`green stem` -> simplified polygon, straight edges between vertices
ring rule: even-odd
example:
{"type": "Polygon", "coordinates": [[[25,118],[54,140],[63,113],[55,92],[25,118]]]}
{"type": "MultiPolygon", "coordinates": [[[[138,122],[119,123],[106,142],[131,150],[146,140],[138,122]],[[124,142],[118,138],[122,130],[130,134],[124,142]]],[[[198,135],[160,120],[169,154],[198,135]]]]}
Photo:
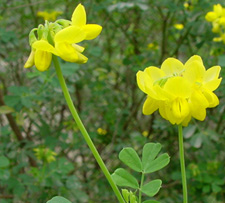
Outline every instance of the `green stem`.
{"type": "Polygon", "coordinates": [[[101,169],[108,181],[112,188],[120,203],[125,203],[120,192],[118,188],[112,179],[110,174],[108,170],[100,156],[90,137],[87,132],[74,106],[67,87],[64,79],[62,73],[57,57],[53,55],[53,61],[58,78],[68,106],[74,119],[84,138],[86,142],[94,156],[101,169]]]}
{"type": "Polygon", "coordinates": [[[144,174],[142,171],[141,181],[139,191],[139,203],[141,203],[142,197],[142,190],[141,192],[144,180],[144,174]]]}
{"type": "Polygon", "coordinates": [[[181,171],[182,179],[183,195],[183,203],[188,203],[187,188],[186,177],[185,166],[184,151],[183,142],[183,138],[182,125],[178,125],[178,129],[179,141],[179,151],[180,159],[181,171]]]}

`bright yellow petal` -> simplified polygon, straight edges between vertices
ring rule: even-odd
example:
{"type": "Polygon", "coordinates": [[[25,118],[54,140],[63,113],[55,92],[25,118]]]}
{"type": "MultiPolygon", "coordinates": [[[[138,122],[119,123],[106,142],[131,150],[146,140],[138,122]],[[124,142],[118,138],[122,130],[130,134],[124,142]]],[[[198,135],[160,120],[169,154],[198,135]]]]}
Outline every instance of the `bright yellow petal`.
{"type": "Polygon", "coordinates": [[[217,96],[212,92],[206,89],[204,89],[203,93],[207,100],[208,100],[209,104],[209,106],[207,107],[211,108],[217,106],[219,104],[219,100],[217,96]]]}
{"type": "Polygon", "coordinates": [[[153,89],[153,82],[151,78],[150,79],[149,75],[142,71],[138,71],[138,73],[136,75],[138,87],[145,93],[150,95],[150,97],[153,93],[154,94],[152,87],[153,89]]]}
{"type": "Polygon", "coordinates": [[[221,68],[220,66],[214,66],[207,70],[205,76],[203,80],[204,80],[204,88],[206,88],[211,91],[213,91],[217,89],[221,82],[222,78],[218,79],[221,68]]]}
{"type": "Polygon", "coordinates": [[[172,77],[174,78],[169,78],[164,87],[164,90],[171,94],[175,97],[189,98],[192,92],[191,83],[189,81],[182,77],[172,77]]]}
{"type": "Polygon", "coordinates": [[[86,14],[85,9],[83,5],[79,4],[75,9],[72,15],[71,21],[72,19],[72,25],[74,25],[80,27],[85,25],[86,23],[86,14]]]}
{"type": "Polygon", "coordinates": [[[202,121],[205,119],[206,115],[206,108],[203,107],[203,106],[196,103],[191,103],[190,106],[191,111],[191,115],[196,119],[202,121]]]}
{"type": "Polygon", "coordinates": [[[197,61],[203,65],[203,62],[201,57],[197,55],[195,55],[191,57],[187,60],[189,61],[187,61],[186,60],[185,67],[190,65],[193,61],[197,61]]]}
{"type": "Polygon", "coordinates": [[[36,68],[40,71],[46,71],[49,67],[51,63],[52,57],[52,53],[46,51],[38,50],[40,49],[36,50],[35,55],[34,61],[35,63],[36,68]]]}
{"type": "Polygon", "coordinates": [[[161,67],[161,69],[166,75],[167,76],[177,76],[181,74],[184,70],[184,65],[177,59],[173,58],[169,58],[167,59],[163,62],[163,63],[161,67]]]}
{"type": "Polygon", "coordinates": [[[95,38],[100,34],[102,30],[102,26],[95,24],[89,24],[82,26],[82,28],[86,34],[86,36],[85,40],[91,40],[95,38]]]}
{"type": "Polygon", "coordinates": [[[160,80],[161,78],[165,77],[165,73],[160,69],[156,67],[152,66],[145,68],[144,72],[149,75],[150,78],[152,79],[153,83],[156,81],[160,80]]]}
{"type": "Polygon", "coordinates": [[[68,27],[67,27],[63,29],[56,33],[54,40],[56,42],[65,42],[73,44],[74,43],[78,43],[82,41],[86,38],[86,34],[85,34],[84,30],[79,27],[75,26],[70,26],[68,27]]]}
{"type": "Polygon", "coordinates": [[[193,61],[189,63],[188,62],[186,66],[185,64],[186,70],[184,74],[184,78],[188,79],[191,83],[194,83],[200,86],[203,81],[204,75],[205,77],[205,71],[206,73],[204,65],[200,62],[196,60],[193,61]]]}
{"type": "Polygon", "coordinates": [[[222,78],[218,79],[216,79],[208,82],[204,84],[204,88],[208,89],[208,90],[212,91],[216,90],[219,86],[221,82],[222,78]]]}
{"type": "Polygon", "coordinates": [[[49,43],[45,40],[37,40],[39,41],[35,41],[32,45],[32,48],[36,49],[34,50],[39,50],[49,52],[54,54],[57,55],[55,48],[49,43]]]}
{"type": "Polygon", "coordinates": [[[176,98],[172,103],[172,112],[175,118],[179,119],[178,120],[177,122],[181,123],[188,114],[189,116],[190,110],[187,100],[184,98],[176,98]]]}
{"type": "Polygon", "coordinates": [[[182,126],[186,127],[186,125],[187,127],[191,119],[191,114],[189,114],[189,115],[185,117],[185,118],[182,122],[182,126]]]}
{"type": "Polygon", "coordinates": [[[219,75],[221,68],[220,66],[214,66],[210,68],[206,71],[206,73],[204,78],[204,82],[207,82],[218,78],[219,76],[219,75]]]}
{"type": "Polygon", "coordinates": [[[72,45],[78,52],[82,53],[85,49],[85,48],[76,44],[72,44],[72,45]]]}
{"type": "Polygon", "coordinates": [[[73,61],[80,64],[86,63],[88,60],[88,58],[82,54],[78,52],[77,51],[78,59],[77,61],[73,61]]]}
{"type": "Polygon", "coordinates": [[[190,103],[194,105],[199,105],[200,103],[202,107],[207,108],[209,106],[209,102],[208,101],[204,95],[200,90],[196,89],[192,92],[192,94],[190,99],[190,103]]]}
{"type": "Polygon", "coordinates": [[[65,42],[60,42],[55,44],[57,52],[58,52],[60,57],[64,60],[70,62],[76,62],[78,59],[78,53],[74,47],[70,44],[65,42]]]}
{"type": "Polygon", "coordinates": [[[144,103],[143,108],[143,114],[148,115],[149,115],[156,111],[159,107],[159,101],[156,100],[148,96],[144,103]]]}
{"type": "Polygon", "coordinates": [[[33,66],[34,64],[34,60],[35,52],[36,51],[32,50],[24,66],[24,68],[29,68],[33,66]]]}

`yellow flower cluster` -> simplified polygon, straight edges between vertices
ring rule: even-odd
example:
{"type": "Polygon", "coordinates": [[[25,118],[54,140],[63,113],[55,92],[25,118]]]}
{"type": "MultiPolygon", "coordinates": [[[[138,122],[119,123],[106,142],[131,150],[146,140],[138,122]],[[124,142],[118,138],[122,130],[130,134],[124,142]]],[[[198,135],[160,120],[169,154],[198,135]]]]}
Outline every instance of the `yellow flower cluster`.
{"type": "Polygon", "coordinates": [[[30,44],[32,48],[30,55],[27,61],[24,66],[26,68],[31,68],[34,64],[39,71],[46,71],[49,67],[51,63],[52,58],[52,54],[56,55],[60,57],[64,60],[69,62],[80,63],[87,63],[88,58],[82,54],[85,48],[76,44],[84,40],[91,40],[97,37],[100,33],[102,29],[101,25],[93,24],[86,24],[86,14],[84,6],[83,7],[80,3],[75,9],[72,15],[71,21],[68,20],[60,19],[53,23],[46,21],[45,26],[41,25],[40,24],[38,28],[34,28],[30,33],[29,40],[30,38],[30,44]],[[35,38],[37,34],[38,38],[35,38]]]}
{"type": "Polygon", "coordinates": [[[99,128],[98,127],[97,132],[99,135],[106,135],[107,133],[107,131],[105,129],[99,128]]]}
{"type": "Polygon", "coordinates": [[[184,27],[184,25],[182,24],[174,24],[174,27],[178,30],[182,30],[184,27]]]}
{"type": "Polygon", "coordinates": [[[137,76],[137,84],[142,91],[147,94],[147,98],[143,106],[143,114],[149,115],[158,110],[161,116],[173,124],[182,124],[183,126],[187,126],[192,117],[202,121],[206,116],[206,108],[211,108],[217,106],[219,103],[217,96],[212,92],[217,89],[221,82],[222,78],[218,78],[221,69],[220,66],[214,66],[207,70],[205,68],[202,60],[200,56],[194,55],[184,64],[177,59],[173,58],[169,58],[165,60],[160,68],[152,66],[148,67],[143,71],[138,71],[137,76]]]}
{"type": "Polygon", "coordinates": [[[225,8],[224,8],[219,4],[217,4],[213,6],[213,11],[208,12],[205,17],[206,20],[212,23],[212,32],[219,34],[219,37],[213,39],[215,40],[212,40],[216,42],[223,41],[224,44],[225,42],[225,8]]]}
{"type": "Polygon", "coordinates": [[[44,11],[38,11],[37,14],[38,17],[42,17],[44,20],[51,21],[55,21],[57,17],[58,16],[62,14],[62,12],[60,11],[54,11],[50,12],[44,11]]]}
{"type": "Polygon", "coordinates": [[[37,159],[42,160],[44,162],[50,163],[56,160],[55,157],[57,154],[53,151],[47,148],[46,148],[40,147],[42,148],[34,148],[33,150],[35,153],[35,157],[36,155],[37,159]]]}

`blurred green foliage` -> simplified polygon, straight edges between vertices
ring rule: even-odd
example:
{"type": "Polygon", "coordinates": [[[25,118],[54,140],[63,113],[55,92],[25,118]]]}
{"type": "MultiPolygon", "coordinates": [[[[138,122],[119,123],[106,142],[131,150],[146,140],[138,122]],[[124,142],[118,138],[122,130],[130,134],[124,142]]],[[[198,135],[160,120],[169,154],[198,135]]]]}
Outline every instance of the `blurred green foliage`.
{"type": "MultiPolygon", "coordinates": [[[[86,145],[67,108],[53,66],[49,71],[41,73],[34,68],[28,69],[22,68],[30,52],[28,40],[29,31],[45,20],[36,16],[37,11],[62,11],[61,17],[68,19],[79,2],[84,5],[88,14],[88,23],[98,23],[103,26],[103,31],[97,39],[91,42],[81,44],[86,48],[85,54],[89,59],[88,63],[83,65],[61,62],[61,66],[74,102],[85,125],[111,173],[121,165],[118,158],[119,151],[124,147],[131,147],[140,152],[144,144],[148,142],[160,142],[163,146],[163,151],[168,152],[171,158],[169,166],[153,175],[152,179],[159,178],[163,180],[163,185],[156,199],[163,203],[176,203],[182,201],[182,193],[178,155],[178,143],[176,126],[172,126],[156,113],[150,116],[144,116],[141,111],[145,95],[137,88],[135,76],[137,71],[151,65],[159,66],[166,57],[176,57],[184,62],[193,55],[197,54],[201,56],[207,68],[219,64],[222,68],[221,76],[225,78],[225,46],[221,43],[212,42],[214,35],[211,31],[211,26],[204,18],[205,14],[212,10],[213,4],[220,3],[225,7],[224,1],[206,0],[202,1],[198,0],[185,1],[173,0],[132,0],[128,1],[108,0],[88,0],[84,1],[62,0],[43,1],[39,0],[0,0],[0,105],[5,107],[0,109],[0,203],[36,203],[45,202],[55,195],[62,195],[74,203],[117,202],[111,189],[86,145]],[[35,157],[34,148],[48,148],[52,151],[57,153],[56,160],[50,163],[44,162],[35,157]],[[173,24],[183,24],[184,28],[178,31],[173,24]],[[97,132],[98,127],[104,129],[107,133],[103,135],[97,132]],[[184,3],[189,6],[184,8],[184,3]]],[[[203,122],[192,121],[185,131],[185,151],[190,202],[209,203],[220,203],[225,202],[224,164],[225,124],[225,80],[215,94],[220,98],[220,105],[216,108],[207,111],[207,119],[203,122]]]]}

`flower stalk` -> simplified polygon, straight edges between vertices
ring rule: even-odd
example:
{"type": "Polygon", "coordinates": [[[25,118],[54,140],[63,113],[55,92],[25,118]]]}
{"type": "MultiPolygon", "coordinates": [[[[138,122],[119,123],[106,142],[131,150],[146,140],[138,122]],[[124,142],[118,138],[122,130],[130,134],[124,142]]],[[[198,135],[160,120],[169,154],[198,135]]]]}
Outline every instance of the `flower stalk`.
{"type": "Polygon", "coordinates": [[[53,61],[55,68],[61,87],[68,106],[73,117],[86,142],[95,158],[101,169],[108,181],[112,188],[120,203],[125,203],[123,198],[118,188],[112,179],[112,178],[108,170],[98,152],[90,137],[83,124],[77,112],[76,108],[75,108],[71,98],[67,87],[58,61],[57,56],[53,55],[53,61]]]}
{"type": "Polygon", "coordinates": [[[178,129],[179,143],[179,154],[180,158],[181,172],[182,179],[183,195],[183,203],[188,203],[187,186],[186,180],[185,163],[184,153],[183,140],[183,136],[182,125],[180,125],[182,124],[178,125],[178,129]]]}

